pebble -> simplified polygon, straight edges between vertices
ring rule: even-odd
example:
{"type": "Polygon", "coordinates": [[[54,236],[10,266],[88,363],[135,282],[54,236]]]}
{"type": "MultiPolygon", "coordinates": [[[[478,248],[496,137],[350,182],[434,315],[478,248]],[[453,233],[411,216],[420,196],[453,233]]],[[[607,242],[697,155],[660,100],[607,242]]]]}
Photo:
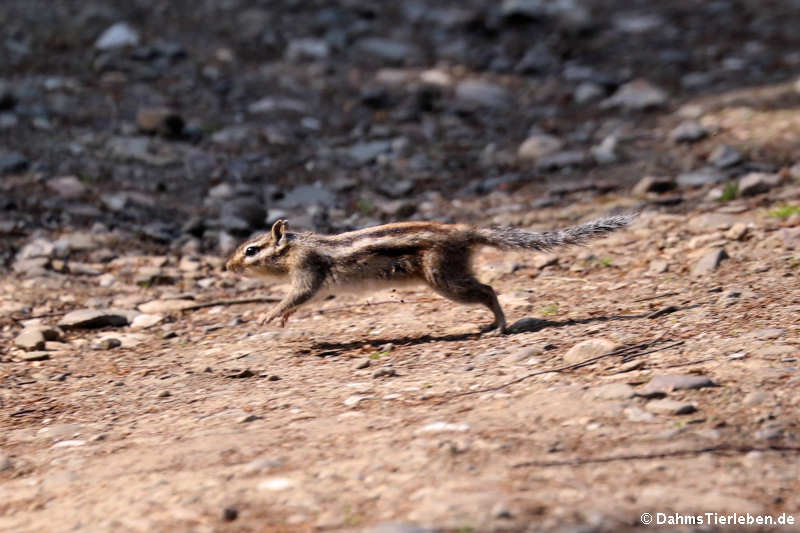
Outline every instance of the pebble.
{"type": "Polygon", "coordinates": [[[371,399],[370,397],[361,395],[352,395],[347,398],[343,402],[346,407],[354,408],[358,406],[362,402],[371,399]]]}
{"type": "Polygon", "coordinates": [[[243,470],[246,473],[258,473],[270,470],[282,466],[282,461],[273,459],[257,458],[244,465],[243,470]]]}
{"type": "Polygon", "coordinates": [[[684,121],[671,131],[669,136],[674,142],[683,143],[692,143],[701,140],[709,135],[709,131],[699,123],[695,121],[684,121]]]}
{"type": "Polygon", "coordinates": [[[619,346],[609,339],[601,338],[595,338],[583,341],[573,346],[564,354],[563,358],[566,363],[571,364],[579,363],[597,356],[611,352],[619,346]]]}
{"type": "Polygon", "coordinates": [[[128,310],[109,310],[83,309],[70,312],[63,317],[58,323],[59,327],[72,329],[73,328],[97,328],[110,326],[115,327],[119,327],[128,325],[130,317],[138,314],[137,312],[128,310]]]}
{"type": "Polygon", "coordinates": [[[510,107],[513,103],[513,99],[511,93],[503,87],[492,83],[480,80],[465,80],[457,84],[455,91],[455,98],[461,105],[468,108],[483,107],[500,110],[504,110],[510,107]]]}
{"type": "Polygon", "coordinates": [[[389,152],[392,147],[392,141],[386,140],[377,140],[373,141],[364,142],[340,149],[340,152],[347,157],[362,165],[372,162],[380,155],[389,152]]]}
{"type": "Polygon", "coordinates": [[[118,22],[105,30],[96,41],[94,47],[100,50],[108,50],[128,46],[135,46],[139,44],[140,38],[139,33],[131,26],[124,22],[118,22]]]}
{"type": "Polygon", "coordinates": [[[697,410],[695,405],[691,403],[667,399],[660,399],[658,400],[650,400],[645,406],[646,410],[656,414],[678,415],[694,413],[697,410]]]}
{"type": "Polygon", "coordinates": [[[79,440],[71,440],[59,441],[52,445],[52,448],[57,448],[76,447],[85,445],[87,441],[83,440],[79,440]]]}
{"type": "Polygon", "coordinates": [[[742,157],[741,153],[732,147],[726,144],[721,144],[711,151],[706,161],[718,168],[722,169],[734,166],[738,164],[742,161],[742,157]]]}
{"type": "Polygon", "coordinates": [[[800,355],[800,348],[794,346],[781,344],[777,344],[758,348],[754,351],[754,355],[767,359],[775,359],[795,355],[800,355]]]}
{"type": "Polygon", "coordinates": [[[519,146],[517,154],[519,159],[523,161],[535,161],[542,157],[555,153],[562,149],[564,145],[563,141],[555,136],[547,134],[536,134],[529,137],[519,146]]]}
{"type": "Polygon", "coordinates": [[[95,350],[108,350],[116,348],[121,346],[122,344],[121,340],[113,337],[105,337],[90,344],[90,349],[95,350]]]}
{"type": "Polygon", "coordinates": [[[636,406],[634,406],[625,408],[623,412],[627,419],[633,422],[649,422],[654,420],[654,415],[636,406]]]}
{"type": "Polygon", "coordinates": [[[155,300],[138,305],[138,310],[147,314],[167,314],[185,309],[196,304],[196,301],[185,299],[166,299],[162,300],[155,300]]]}
{"type": "Polygon", "coordinates": [[[49,360],[51,356],[50,352],[44,351],[30,351],[17,356],[20,360],[29,362],[49,360]]]}
{"type": "Polygon", "coordinates": [[[694,276],[704,276],[716,271],[722,261],[729,258],[729,256],[725,250],[721,248],[716,248],[703,255],[700,260],[696,262],[692,268],[691,273],[694,276]]]}
{"type": "Polygon", "coordinates": [[[601,103],[600,107],[604,109],[616,107],[620,107],[630,110],[646,110],[656,108],[665,104],[668,99],[666,92],[647,81],[642,79],[637,79],[621,86],[612,96],[601,103]]]}
{"type": "Polygon", "coordinates": [[[700,169],[679,174],[675,181],[679,186],[688,187],[699,187],[716,184],[725,181],[726,176],[714,167],[705,167],[700,169]]]}
{"type": "Polygon", "coordinates": [[[648,269],[648,273],[653,274],[659,274],[666,273],[669,269],[669,265],[668,261],[661,259],[655,259],[650,262],[648,269]]]}
{"type": "Polygon", "coordinates": [[[244,416],[237,420],[238,423],[248,423],[259,420],[263,419],[263,417],[256,415],[251,414],[249,415],[244,416]]]}
{"type": "Polygon", "coordinates": [[[610,383],[608,384],[601,385],[590,390],[590,395],[594,398],[604,400],[611,400],[632,398],[635,394],[634,388],[626,383],[610,383]]]}
{"type": "Polygon", "coordinates": [[[167,107],[145,107],[138,110],[136,117],[136,122],[140,131],[147,133],[156,133],[168,137],[176,137],[182,135],[185,124],[183,118],[174,110],[167,107]]]}
{"type": "Polygon", "coordinates": [[[454,423],[440,422],[434,422],[416,430],[415,433],[420,434],[427,433],[450,432],[464,432],[469,431],[470,427],[469,424],[463,423],[458,424],[454,423]]]}
{"type": "Polygon", "coordinates": [[[48,188],[54,191],[61,197],[65,199],[76,199],[84,196],[87,192],[87,187],[82,183],[78,177],[71,175],[52,178],[46,182],[48,188]]]}
{"type": "Polygon", "coordinates": [[[4,454],[0,454],[0,472],[11,470],[14,466],[12,459],[8,455],[4,454]]]}
{"type": "Polygon", "coordinates": [[[590,151],[596,162],[601,165],[610,164],[616,162],[618,158],[616,151],[618,141],[617,137],[613,135],[609,135],[598,144],[590,148],[590,151]]]}
{"type": "Polygon", "coordinates": [[[601,85],[591,82],[586,81],[579,84],[575,89],[573,93],[573,100],[579,104],[583,104],[599,100],[606,95],[606,91],[601,85]]]}
{"type": "Polygon", "coordinates": [[[239,512],[237,508],[231,506],[227,506],[223,508],[222,515],[222,520],[228,522],[234,521],[239,517],[239,512]]]}
{"type": "Polygon", "coordinates": [[[162,390],[164,391],[160,391],[157,395],[157,398],[165,398],[170,397],[172,396],[171,392],[167,390],[162,390]]]}
{"type": "Polygon", "coordinates": [[[356,41],[353,45],[353,49],[358,52],[368,55],[387,63],[397,65],[402,64],[408,59],[418,55],[418,51],[414,45],[401,41],[379,37],[365,37],[356,41]]]}
{"type": "Polygon", "coordinates": [[[736,222],[725,234],[725,238],[736,241],[741,241],[745,239],[749,233],[749,227],[747,223],[743,222],[736,222]]]}
{"type": "Polygon", "coordinates": [[[771,399],[771,395],[763,391],[752,391],[744,396],[742,400],[742,404],[750,406],[760,405],[765,402],[771,399]]]}
{"type": "Polygon", "coordinates": [[[742,196],[752,196],[767,192],[771,189],[779,185],[781,181],[781,176],[777,174],[770,174],[757,172],[747,174],[739,179],[738,186],[738,193],[742,196]]]}
{"type": "Polygon", "coordinates": [[[18,347],[28,351],[42,351],[45,347],[46,339],[44,334],[40,328],[32,327],[24,329],[15,339],[13,343],[18,347]]]}
{"type": "Polygon", "coordinates": [[[377,369],[373,374],[373,378],[388,377],[397,376],[396,368],[390,367],[384,366],[384,367],[377,369]]]}
{"type": "Polygon", "coordinates": [[[131,330],[138,330],[147,329],[156,325],[162,322],[165,316],[161,314],[154,314],[142,313],[134,318],[131,324],[131,330]]]}
{"type": "Polygon", "coordinates": [[[284,51],[284,57],[291,62],[296,62],[308,60],[319,60],[327,58],[331,53],[330,45],[324,39],[308,38],[290,40],[284,51]]]}
{"type": "Polygon", "coordinates": [[[717,386],[709,377],[696,375],[666,374],[653,376],[651,379],[639,393],[645,395],[659,392],[668,393],[677,390],[689,390],[717,386]]]}

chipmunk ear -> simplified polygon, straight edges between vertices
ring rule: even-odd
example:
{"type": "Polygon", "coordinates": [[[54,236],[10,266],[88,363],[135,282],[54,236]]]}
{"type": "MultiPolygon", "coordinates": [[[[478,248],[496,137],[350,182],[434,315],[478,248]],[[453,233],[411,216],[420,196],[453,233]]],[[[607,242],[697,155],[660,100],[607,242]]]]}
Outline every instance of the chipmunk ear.
{"type": "Polygon", "coordinates": [[[288,226],[287,220],[283,219],[278,219],[273,225],[271,231],[273,242],[277,243],[281,241],[284,237],[288,226]]]}

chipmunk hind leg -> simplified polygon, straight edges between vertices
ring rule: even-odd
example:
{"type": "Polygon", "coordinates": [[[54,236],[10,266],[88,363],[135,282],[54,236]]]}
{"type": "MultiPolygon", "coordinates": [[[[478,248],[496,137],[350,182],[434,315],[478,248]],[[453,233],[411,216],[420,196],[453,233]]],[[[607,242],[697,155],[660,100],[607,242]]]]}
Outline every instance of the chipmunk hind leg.
{"type": "Polygon", "coordinates": [[[499,335],[505,332],[506,322],[505,317],[494,290],[491,286],[482,283],[473,276],[469,262],[469,251],[459,251],[450,253],[434,252],[428,254],[423,263],[425,280],[429,287],[440,295],[452,301],[467,304],[480,304],[485,306],[493,313],[494,322],[483,331],[488,331],[490,335],[499,335]]]}

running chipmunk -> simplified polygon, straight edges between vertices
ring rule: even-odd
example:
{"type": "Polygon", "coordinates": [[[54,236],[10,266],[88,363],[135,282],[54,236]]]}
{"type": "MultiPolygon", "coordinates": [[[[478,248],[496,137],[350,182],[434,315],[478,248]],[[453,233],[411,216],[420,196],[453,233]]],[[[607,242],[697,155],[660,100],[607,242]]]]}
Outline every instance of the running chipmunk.
{"type": "Polygon", "coordinates": [[[579,244],[629,225],[637,213],[611,216],[557,231],[532,232],[510,227],[478,228],[465,224],[447,224],[435,222],[404,222],[387,224],[335,235],[289,232],[286,219],[276,220],[270,232],[250,239],[237,248],[226,264],[226,269],[234,272],[289,281],[291,285],[287,294],[262,320],[262,326],[281,316],[281,326],[297,308],[317,296],[343,290],[364,290],[412,283],[425,284],[441,296],[458,303],[484,305],[494,314],[494,322],[485,330],[499,335],[505,331],[506,320],[493,288],[477,280],[472,272],[471,255],[477,246],[489,246],[504,249],[518,248],[544,251],[558,246],[579,244]]]}

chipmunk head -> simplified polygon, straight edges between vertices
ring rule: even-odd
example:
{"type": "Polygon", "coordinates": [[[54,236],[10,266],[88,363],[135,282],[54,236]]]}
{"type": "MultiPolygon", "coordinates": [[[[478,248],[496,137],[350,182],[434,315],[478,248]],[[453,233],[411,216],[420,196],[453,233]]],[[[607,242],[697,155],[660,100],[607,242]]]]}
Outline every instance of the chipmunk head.
{"type": "Polygon", "coordinates": [[[288,271],[287,256],[293,236],[287,232],[287,220],[281,219],[274,223],[270,233],[257,236],[245,242],[236,249],[226,263],[226,269],[235,272],[266,276],[285,275],[288,271]]]}

